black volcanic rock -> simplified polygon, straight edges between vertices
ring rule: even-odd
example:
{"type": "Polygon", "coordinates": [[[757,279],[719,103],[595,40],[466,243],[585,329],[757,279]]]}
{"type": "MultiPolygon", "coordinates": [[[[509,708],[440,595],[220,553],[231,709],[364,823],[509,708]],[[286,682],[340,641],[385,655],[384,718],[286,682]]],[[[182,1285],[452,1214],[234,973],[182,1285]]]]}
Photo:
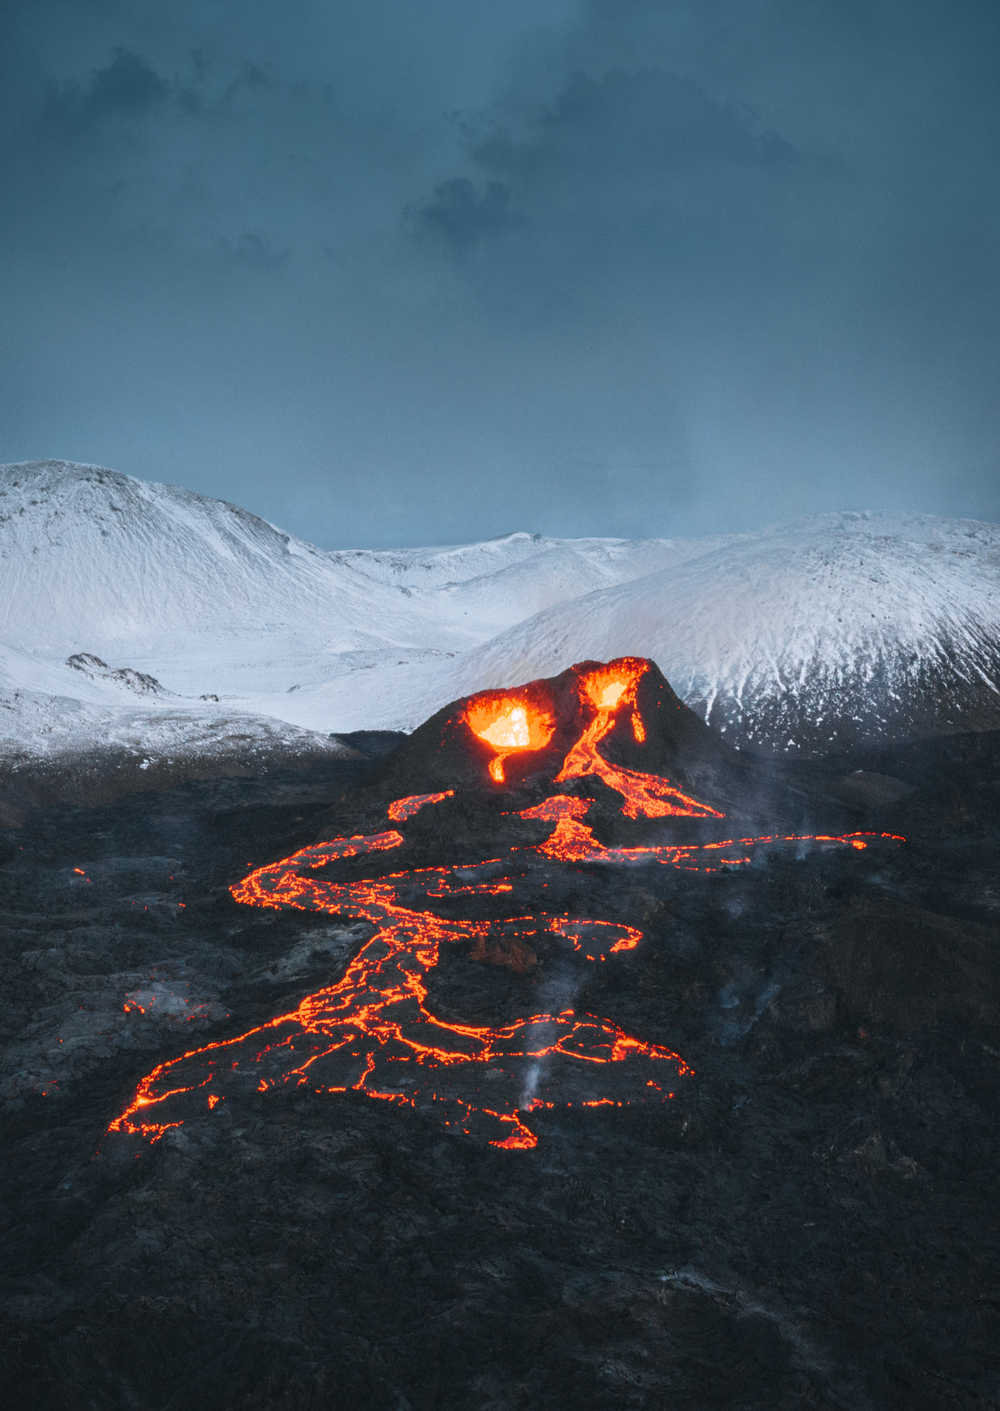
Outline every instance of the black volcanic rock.
{"type": "Polygon", "coordinates": [[[403,732],[387,730],[356,730],[352,731],[333,733],[330,738],[340,742],[367,758],[378,759],[395,751],[407,737],[403,732]]]}
{"type": "Polygon", "coordinates": [[[996,930],[965,918],[958,920],[897,902],[861,900],[839,911],[823,931],[828,971],[842,1000],[846,1014],[857,1021],[901,1033],[944,1021],[986,1031],[1000,1028],[1000,973],[995,960],[996,930]]]}
{"type": "Polygon", "coordinates": [[[144,695],[160,695],[169,694],[158,680],[150,674],[128,667],[113,668],[100,658],[92,653],[76,653],[66,658],[66,665],[94,679],[108,680],[123,686],[137,694],[144,695]]]}
{"type": "MultiPolygon", "coordinates": [[[[1,836],[0,1073],[5,1161],[0,1172],[0,1350],[8,1384],[37,1411],[355,1411],[563,1411],[567,1405],[604,1411],[899,1411],[991,1411],[1000,1401],[996,1299],[996,1021],[1000,736],[927,743],[876,757],[764,773],[693,738],[674,747],[665,724],[660,759],[700,797],[688,760],[702,759],[745,812],[798,800],[818,829],[839,827],[845,805],[830,800],[837,783],[860,767],[905,784],[853,805],[852,827],[907,832],[907,845],[880,852],[776,853],[736,872],[704,875],[657,866],[535,868],[528,879],[577,914],[621,917],[645,930],[643,944],[600,965],[568,960],[548,934],[531,939],[537,964],[499,965],[484,947],[454,945],[432,975],[435,1004],[466,1024],[543,1010],[571,976],[576,1010],[612,1014],[632,1032],[675,1046],[697,1069],[674,1103],[540,1111],[535,1151],[501,1151],[442,1127],[433,1114],[292,1084],[206,1106],[152,1147],[103,1139],[108,1122],[155,1064],[210,1040],[241,1035],[337,976],[369,938],[370,925],[327,915],[236,906],[226,888],[253,867],[313,841],[383,826],[389,798],[457,786],[419,771],[434,764],[429,742],[393,777],[394,762],[316,761],[308,772],[191,781],[92,807],[29,804],[1,836]],[[158,1001],[142,1014],[132,1001],[153,989],[158,1001]]],[[[468,789],[403,821],[408,861],[546,833],[509,812],[550,788],[554,762],[499,789],[470,767],[468,789]]],[[[613,825],[615,796],[593,789],[599,836],[613,825]]],[[[622,764],[643,758],[625,730],[604,742],[622,764]]],[[[671,820],[621,820],[622,830],[667,829],[671,820]]],[[[458,732],[451,767],[464,768],[458,732]]]]}

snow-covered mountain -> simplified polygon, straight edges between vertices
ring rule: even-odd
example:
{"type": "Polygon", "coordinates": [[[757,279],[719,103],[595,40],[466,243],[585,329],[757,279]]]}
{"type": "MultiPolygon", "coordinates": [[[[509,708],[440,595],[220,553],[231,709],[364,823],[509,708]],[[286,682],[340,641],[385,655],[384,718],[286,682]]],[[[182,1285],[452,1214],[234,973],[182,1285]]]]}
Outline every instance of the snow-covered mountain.
{"type": "Polygon", "coordinates": [[[105,658],[127,651],[149,653],[165,640],[242,636],[252,643],[274,632],[296,636],[334,652],[391,646],[464,644],[464,639],[442,624],[436,641],[427,643],[427,617],[412,611],[404,588],[374,581],[340,556],[329,555],[236,506],[176,487],[149,483],[98,467],[48,461],[0,467],[0,640],[41,652],[92,651],[105,658]]]}
{"type": "Polygon", "coordinates": [[[848,513],[820,516],[728,540],[682,563],[610,589],[593,592],[540,613],[465,654],[450,675],[450,695],[552,673],[569,661],[633,653],[653,658],[684,700],[734,741],[781,749],[825,750],[874,739],[1000,725],[1000,526],[967,520],[848,513]]]}
{"type": "Polygon", "coordinates": [[[214,756],[239,756],[248,760],[290,751],[345,753],[343,746],[325,732],[314,731],[272,715],[257,714],[244,704],[183,698],[171,692],[137,692],[130,668],[92,673],[0,644],[0,766],[16,768],[29,760],[53,761],[99,749],[132,757],[143,770],[155,761],[214,756]]]}
{"type": "Polygon", "coordinates": [[[303,658],[303,649],[336,654],[397,648],[459,650],[566,598],[669,566],[704,548],[690,541],[558,540],[520,532],[487,542],[433,549],[323,551],[284,532],[242,508],[177,487],[150,483],[99,467],[55,460],[0,466],[0,641],[41,653],[89,651],[106,658],[126,652],[152,661],[161,645],[181,641],[197,655],[200,643],[242,637],[254,647],[265,636],[283,642],[282,653],[303,658]]]}
{"type": "Polygon", "coordinates": [[[368,550],[321,551],[239,507],[177,487],[147,483],[105,468],[58,460],[0,466],[0,755],[53,754],[97,742],[141,750],[147,733],[163,749],[202,751],[212,734],[232,738],[239,717],[249,738],[280,736],[296,747],[326,739],[331,732],[403,719],[409,698],[421,695],[458,653],[561,599],[679,561],[692,549],[685,541],[561,541],[521,532],[479,544],[383,552],[368,550]],[[144,688],[136,700],[136,682],[152,676],[161,689],[144,688]]]}
{"type": "Polygon", "coordinates": [[[234,505],[92,466],[47,461],[0,467],[0,756],[54,754],[102,742],[133,751],[203,752],[214,738],[322,748],[332,733],[364,728],[411,728],[444,703],[475,689],[556,674],[573,661],[632,653],[654,658],[680,695],[735,742],[781,749],[825,749],[884,737],[1000,724],[1000,526],[967,521],[860,514],[826,515],[756,533],[695,540],[559,540],[521,532],[483,543],[408,550],[319,550],[234,505]]]}
{"type": "Polygon", "coordinates": [[[480,640],[560,602],[655,571],[674,567],[724,541],[720,540],[649,539],[645,540],[605,539],[562,540],[523,532],[480,543],[405,551],[354,550],[332,555],[381,583],[395,584],[417,595],[435,621],[461,627],[480,640]]]}

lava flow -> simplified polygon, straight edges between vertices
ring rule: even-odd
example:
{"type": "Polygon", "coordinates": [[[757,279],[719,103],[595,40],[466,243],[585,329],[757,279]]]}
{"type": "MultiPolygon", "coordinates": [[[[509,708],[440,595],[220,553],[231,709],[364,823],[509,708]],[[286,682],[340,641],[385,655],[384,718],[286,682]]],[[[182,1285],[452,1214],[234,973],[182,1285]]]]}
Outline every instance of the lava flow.
{"type": "Polygon", "coordinates": [[[508,755],[526,750],[536,751],[545,747],[551,739],[556,725],[552,715],[533,706],[531,702],[514,694],[502,692],[489,692],[476,697],[467,704],[465,718],[471,732],[497,750],[488,767],[489,776],[497,783],[504,782],[504,761],[508,755]]]}
{"type": "MultiPolygon", "coordinates": [[[[754,849],[802,844],[863,849],[877,838],[901,842],[895,834],[777,835],[607,848],[584,820],[596,800],[557,792],[517,815],[530,824],[553,823],[543,842],[514,844],[498,859],[390,871],[362,880],[337,880],[324,870],[348,859],[371,859],[405,845],[398,829],[319,842],[255,870],[230,889],[235,900],[251,906],[300,909],[365,920],[375,928],[337,982],[305,997],[297,1007],[231,1039],[209,1043],[156,1066],[108,1130],[136,1134],[154,1142],[198,1111],[214,1112],[227,1097],[292,1084],[330,1095],[354,1090],[368,1098],[438,1113],[442,1122],[503,1148],[531,1148],[538,1142],[525,1117],[542,1108],[616,1106],[675,1097],[676,1081],[694,1072],[672,1049],[631,1036],[610,1019],[569,1009],[531,1014],[495,1027],[460,1023],[433,1012],[427,978],[439,963],[442,947],[468,941],[480,959],[546,934],[565,943],[584,960],[600,963],[639,946],[644,933],[619,922],[543,911],[483,920],[450,916],[462,898],[509,897],[520,879],[554,865],[651,863],[708,873],[747,863],[754,849]]],[[[722,819],[721,812],[683,793],[662,777],[611,765],[598,750],[621,712],[629,711],[635,741],[644,741],[647,728],[636,702],[637,686],[649,663],[626,657],[579,676],[579,701],[587,723],[564,757],[556,782],[596,777],[622,797],[621,812],[628,817],[722,819]]],[[[502,783],[504,758],[519,750],[542,750],[554,737],[555,718],[518,693],[491,692],[466,705],[467,728],[498,751],[486,766],[493,783],[502,783]]],[[[404,822],[424,807],[443,804],[455,794],[447,790],[395,799],[386,809],[391,822],[404,822]]]]}
{"type": "Polygon", "coordinates": [[[595,775],[626,800],[621,811],[630,818],[679,816],[723,818],[723,814],[683,793],[664,778],[612,765],[599,751],[598,746],[614,727],[618,711],[629,708],[633,736],[638,744],[646,739],[645,727],[636,704],[637,687],[649,664],[641,659],[623,658],[585,676],[581,680],[582,693],[594,708],[592,720],[567,755],[555,781],[560,782],[595,775]]]}

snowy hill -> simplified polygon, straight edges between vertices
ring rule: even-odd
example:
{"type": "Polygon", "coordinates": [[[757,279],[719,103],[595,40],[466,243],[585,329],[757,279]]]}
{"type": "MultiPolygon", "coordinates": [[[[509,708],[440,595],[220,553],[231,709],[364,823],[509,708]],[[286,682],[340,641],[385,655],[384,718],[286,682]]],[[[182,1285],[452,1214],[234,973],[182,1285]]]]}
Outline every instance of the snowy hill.
{"type": "Polygon", "coordinates": [[[477,544],[406,550],[321,550],[228,503],[91,466],[48,461],[0,467],[0,756],[50,755],[99,743],[140,751],[205,752],[213,739],[332,749],[330,733],[368,728],[412,728],[447,701],[473,690],[556,674],[575,660],[635,654],[653,658],[681,696],[738,744],[820,750],[895,735],[1000,726],[1000,527],[971,521],[855,514],[826,515],[756,533],[697,540],[560,540],[521,532],[477,544]]]}
{"type": "Polygon", "coordinates": [[[662,569],[678,566],[689,558],[705,552],[723,540],[609,539],[563,540],[522,532],[483,542],[440,548],[386,551],[365,550],[339,551],[328,556],[383,584],[392,584],[410,592],[435,623],[449,625],[478,641],[562,601],[662,569]]]}
{"type": "Polygon", "coordinates": [[[46,460],[0,467],[0,640],[35,652],[89,651],[106,658],[126,652],[152,660],[160,644],[184,638],[195,652],[199,641],[244,634],[252,644],[280,631],[282,643],[336,654],[397,647],[456,651],[559,601],[677,563],[707,546],[688,541],[558,540],[520,532],[487,542],[434,549],[323,551],[284,532],[242,508],[177,487],[149,483],[100,467],[46,460]]]}
{"type": "Polygon", "coordinates": [[[400,705],[462,650],[560,600],[681,559],[692,549],[684,542],[561,541],[521,532],[478,544],[398,551],[323,551],[284,532],[240,507],[173,486],[147,483],[102,467],[40,460],[0,468],[0,755],[38,754],[127,740],[140,751],[145,731],[181,750],[203,748],[212,731],[231,736],[218,720],[241,718],[251,736],[277,734],[291,743],[400,716],[400,705]],[[135,699],[137,684],[150,677],[159,683],[144,702],[135,699]]]}
{"type": "MultiPolygon", "coordinates": [[[[107,658],[126,650],[148,652],[166,638],[218,638],[220,634],[244,634],[252,641],[272,631],[291,632],[335,652],[391,645],[426,645],[427,621],[411,612],[403,589],[377,583],[344,562],[286,534],[239,507],[176,487],[148,483],[98,467],[48,461],[0,467],[0,640],[36,651],[90,651],[107,658]]],[[[445,628],[440,644],[452,641],[445,628]]]]}
{"type": "Polygon", "coordinates": [[[0,765],[16,769],[29,760],[54,761],[98,749],[132,756],[142,770],[155,760],[238,756],[247,761],[287,751],[345,754],[343,746],[326,735],[268,715],[256,715],[241,706],[181,698],[171,693],[138,694],[127,676],[94,675],[0,645],[0,765]]]}
{"type": "Polygon", "coordinates": [[[584,657],[603,659],[630,652],[653,658],[685,701],[735,741],[784,749],[841,747],[863,740],[1000,724],[1000,527],[975,521],[862,514],[822,515],[727,541],[682,564],[607,590],[594,592],[536,615],[465,655],[448,683],[451,694],[545,675],[584,657]]]}

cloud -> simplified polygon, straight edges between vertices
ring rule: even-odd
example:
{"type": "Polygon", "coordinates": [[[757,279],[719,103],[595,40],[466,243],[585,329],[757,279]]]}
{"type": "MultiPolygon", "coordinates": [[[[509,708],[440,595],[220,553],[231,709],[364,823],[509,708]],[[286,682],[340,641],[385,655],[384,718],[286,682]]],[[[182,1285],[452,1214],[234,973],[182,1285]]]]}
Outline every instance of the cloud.
{"type": "Polygon", "coordinates": [[[252,269],[274,272],[286,268],[291,257],[291,250],[275,248],[267,238],[256,232],[247,231],[234,240],[226,239],[222,240],[222,246],[228,259],[236,264],[252,269]]]}
{"type": "Polygon", "coordinates": [[[51,89],[42,116],[43,126],[61,135],[73,135],[91,130],[107,119],[118,117],[133,118],[142,116],[163,103],[170,93],[170,85],[141,55],[123,47],[116,47],[109,63],[92,73],[89,82],[68,81],[51,89]]]}
{"type": "Polygon", "coordinates": [[[998,331],[995,47],[1000,8],[983,0],[670,0],[508,0],[504,3],[290,0],[277,22],[272,0],[229,7],[184,0],[160,7],[127,0],[10,0],[0,7],[0,189],[13,194],[0,227],[8,351],[0,353],[0,457],[71,455],[224,495],[325,543],[483,537],[521,524],[558,533],[672,533],[737,527],[842,504],[994,512],[998,331]]]}
{"type": "Polygon", "coordinates": [[[565,241],[578,248],[590,244],[605,265],[626,254],[662,238],[671,217],[681,216],[689,238],[692,225],[715,226],[723,205],[739,205],[737,220],[800,178],[815,176],[815,165],[787,138],[763,127],[750,108],[715,99],[690,79],[655,68],[599,74],[573,73],[550,102],[518,126],[509,125],[502,110],[465,122],[465,162],[477,175],[459,175],[436,185],[432,195],[407,206],[403,220],[418,239],[433,234],[459,258],[471,248],[522,227],[527,241],[558,224],[565,241]]]}
{"type": "Polygon", "coordinates": [[[498,236],[521,225],[521,218],[511,210],[511,194],[509,186],[499,181],[490,181],[483,188],[463,176],[437,184],[430,198],[407,207],[404,213],[404,223],[417,240],[444,246],[457,257],[464,257],[485,239],[498,236]]]}
{"type": "Polygon", "coordinates": [[[605,175],[610,167],[619,172],[642,171],[668,177],[708,164],[760,167],[794,163],[798,156],[792,144],[774,133],[763,131],[750,109],[714,99],[693,80],[660,69],[646,68],[633,71],[614,70],[596,77],[577,70],[534,124],[534,130],[520,142],[503,133],[475,143],[470,154],[478,164],[536,181],[542,176],[557,179],[559,171],[574,167],[584,174],[605,175]]]}
{"type": "Polygon", "coordinates": [[[577,70],[566,75],[557,91],[531,111],[509,114],[502,103],[462,123],[466,173],[436,184],[431,194],[405,206],[403,227],[423,246],[431,245],[452,255],[492,314],[532,324],[569,319],[567,327],[626,316],[629,305],[646,326],[664,300],[675,298],[681,285],[711,307],[740,279],[774,279],[776,252],[783,247],[785,273],[796,256],[787,248],[789,203],[814,198],[818,187],[829,183],[833,169],[764,124],[750,106],[714,97],[699,83],[665,69],[648,66],[593,74],[577,70]],[[474,264],[466,260],[473,248],[480,253],[474,264]]]}

